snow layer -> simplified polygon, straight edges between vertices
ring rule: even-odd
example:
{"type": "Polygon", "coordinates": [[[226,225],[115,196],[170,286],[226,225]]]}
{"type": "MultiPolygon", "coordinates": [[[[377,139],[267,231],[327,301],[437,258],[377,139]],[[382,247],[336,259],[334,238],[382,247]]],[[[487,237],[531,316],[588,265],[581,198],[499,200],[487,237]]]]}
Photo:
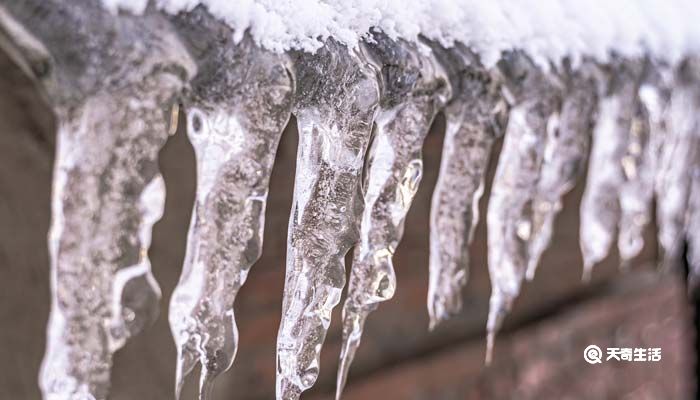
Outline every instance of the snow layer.
{"type": "MultiPolygon", "coordinates": [[[[697,54],[700,49],[700,4],[695,0],[543,0],[167,0],[155,0],[156,6],[171,14],[192,9],[201,3],[235,30],[237,40],[248,29],[259,46],[278,52],[294,49],[314,52],[330,36],[354,49],[372,27],[378,27],[391,37],[417,41],[419,33],[448,47],[459,40],[480,54],[485,65],[491,65],[499,59],[502,50],[523,49],[540,65],[557,62],[567,55],[576,61],[589,56],[605,62],[612,52],[629,58],[651,53],[655,58],[673,62],[690,53],[697,54]]],[[[101,0],[108,9],[139,13],[143,11],[147,0],[101,0]]]]}

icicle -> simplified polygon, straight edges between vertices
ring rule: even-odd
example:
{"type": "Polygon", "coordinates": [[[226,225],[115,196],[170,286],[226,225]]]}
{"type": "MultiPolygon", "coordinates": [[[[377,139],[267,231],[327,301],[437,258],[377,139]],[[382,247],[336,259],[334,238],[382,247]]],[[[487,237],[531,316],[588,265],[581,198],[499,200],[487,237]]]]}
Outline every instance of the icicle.
{"type": "Polygon", "coordinates": [[[561,88],[553,76],[539,70],[527,57],[520,53],[511,53],[499,64],[505,77],[506,87],[514,105],[511,110],[505,137],[494,180],[487,214],[489,270],[492,288],[487,326],[487,364],[491,359],[494,337],[518,294],[528,266],[529,250],[535,222],[534,201],[544,157],[545,143],[548,137],[554,134],[553,130],[558,129],[561,88]]]}
{"type": "Polygon", "coordinates": [[[562,206],[561,199],[575,184],[585,167],[596,100],[595,83],[592,78],[589,64],[585,64],[575,71],[571,71],[568,67],[565,72],[566,82],[566,93],[562,101],[561,110],[557,127],[548,130],[545,139],[541,171],[532,205],[532,230],[528,252],[527,279],[532,280],[543,252],[549,245],[551,239],[554,220],[562,206]]]}
{"type": "Polygon", "coordinates": [[[618,248],[623,268],[628,268],[630,260],[641,252],[644,244],[644,229],[650,221],[652,204],[654,181],[654,160],[650,143],[650,136],[649,115],[643,103],[636,96],[633,113],[626,144],[626,152],[621,161],[625,179],[619,190],[620,212],[618,243],[618,248]]]}
{"type": "Polygon", "coordinates": [[[95,4],[42,0],[29,0],[8,5],[9,10],[23,26],[32,26],[33,42],[51,50],[51,65],[37,75],[57,116],[58,124],[52,198],[52,222],[48,240],[51,268],[52,307],[47,328],[47,345],[39,379],[44,400],[86,399],[101,400],[107,398],[113,353],[153,321],[159,310],[160,289],[153,278],[147,252],[150,245],[152,225],[161,217],[165,193],[163,182],[158,170],[157,155],[168,135],[164,110],[178,93],[195,68],[188,54],[162,18],[152,15],[137,18],[112,16],[95,4]]]}
{"type": "Polygon", "coordinates": [[[42,368],[41,385],[46,399],[67,399],[77,395],[103,400],[107,395],[112,354],[124,344],[127,339],[140,331],[157,317],[160,291],[151,274],[147,251],[150,244],[151,227],[161,216],[165,193],[162,179],[157,171],[156,155],[166,136],[166,127],[155,104],[167,100],[159,97],[164,93],[136,93],[130,91],[91,98],[70,117],[61,117],[57,136],[58,146],[54,173],[53,220],[49,241],[52,264],[52,283],[54,298],[48,329],[47,351],[42,368]]]}
{"type": "Polygon", "coordinates": [[[459,45],[448,51],[436,45],[434,49],[441,64],[449,73],[454,98],[445,109],[446,129],[439,175],[432,199],[430,223],[430,278],[428,296],[428,307],[431,329],[462,309],[461,291],[467,281],[468,271],[468,247],[478,220],[478,203],[483,191],[484,177],[491,153],[493,141],[504,131],[499,124],[499,114],[504,114],[507,106],[500,92],[500,84],[491,73],[481,66],[476,56],[459,45]]]}
{"type": "MultiPolygon", "coordinates": [[[[686,140],[679,145],[689,148],[681,152],[674,153],[680,157],[675,160],[677,168],[687,166],[686,175],[681,175],[678,170],[664,170],[671,172],[670,176],[666,176],[667,190],[680,194],[683,186],[688,195],[684,229],[687,246],[687,260],[689,265],[688,286],[690,292],[696,295],[700,286],[700,118],[699,114],[700,110],[700,58],[691,58],[684,62],[678,72],[678,86],[675,90],[671,117],[672,129],[676,129],[678,136],[686,140]]],[[[672,193],[663,199],[669,201],[671,211],[683,201],[672,198],[672,193]]],[[[678,247],[673,247],[683,243],[679,240],[668,248],[669,257],[674,257],[678,247]]],[[[666,213],[665,217],[672,217],[666,222],[672,226],[675,222],[673,213],[666,213]]],[[[670,230],[674,233],[675,225],[670,230]]]]}
{"type": "MultiPolygon", "coordinates": [[[[672,70],[665,66],[655,66],[649,69],[639,90],[640,100],[648,113],[649,133],[649,152],[652,174],[652,189],[657,199],[657,230],[659,234],[664,229],[660,211],[662,205],[658,201],[666,194],[658,192],[662,182],[659,168],[662,164],[662,157],[666,149],[664,141],[671,140],[674,136],[668,129],[669,125],[668,117],[673,77],[672,70]]],[[[657,244],[663,249],[660,239],[657,244]]]]}
{"type": "Polygon", "coordinates": [[[685,222],[685,232],[688,245],[687,257],[689,266],[688,287],[690,292],[697,292],[700,282],[700,160],[697,156],[690,172],[689,193],[687,210],[685,222]]]}
{"type": "Polygon", "coordinates": [[[665,138],[659,152],[656,169],[655,192],[657,203],[658,240],[664,252],[664,265],[668,268],[676,264],[682,250],[685,221],[693,165],[700,156],[700,120],[697,116],[700,105],[699,83],[700,79],[700,62],[696,59],[689,59],[678,69],[666,113],[666,127],[665,138]]]}
{"type": "Polygon", "coordinates": [[[165,193],[163,181],[158,171],[157,154],[167,137],[167,128],[162,108],[179,89],[181,81],[169,73],[158,69],[155,63],[148,63],[142,82],[90,97],[78,108],[59,115],[58,143],[55,168],[52,206],[53,218],[49,241],[52,264],[53,303],[48,329],[47,347],[40,380],[45,399],[93,398],[104,399],[107,395],[112,356],[129,338],[142,330],[156,318],[159,308],[160,290],[152,275],[147,252],[150,244],[152,226],[162,215],[165,193]]]}
{"type": "Polygon", "coordinates": [[[378,100],[378,85],[375,73],[362,59],[330,38],[316,54],[298,54],[294,64],[298,87],[295,108],[299,131],[299,138],[294,197],[288,232],[287,272],[283,305],[283,314],[277,342],[277,399],[296,399],[314,384],[318,376],[320,351],[329,325],[332,309],[339,301],[345,281],[344,256],[358,239],[358,224],[363,208],[361,189],[361,179],[365,153],[378,100]]]}
{"type": "Polygon", "coordinates": [[[215,377],[230,367],[236,354],[238,330],[235,322],[233,305],[236,295],[246,279],[249,269],[261,254],[266,200],[270,175],[281,133],[290,116],[292,102],[293,84],[283,58],[263,51],[247,36],[238,44],[233,44],[233,33],[200,8],[180,16],[175,21],[190,43],[201,72],[192,82],[192,94],[187,106],[188,135],[196,153],[197,165],[197,193],[188,235],[187,252],[181,278],[172,296],[169,317],[178,352],[176,376],[176,395],[178,399],[185,378],[197,363],[201,363],[200,380],[200,399],[206,399],[215,377]],[[197,52],[197,43],[209,40],[218,44],[197,52]]]}
{"type": "MultiPolygon", "coordinates": [[[[593,142],[589,164],[593,167],[588,169],[587,185],[581,203],[580,241],[584,264],[584,279],[589,280],[593,265],[604,259],[608,253],[623,213],[620,198],[623,185],[629,187],[635,183],[641,155],[646,153],[646,127],[642,127],[637,115],[640,106],[638,90],[641,73],[641,63],[635,62],[615,61],[603,80],[607,80],[599,104],[596,126],[593,131],[593,142]]],[[[621,243],[633,240],[642,240],[637,234],[642,232],[637,226],[627,226],[620,230],[621,243]]],[[[633,210],[633,204],[625,204],[625,214],[629,215],[633,210]]],[[[636,245],[625,251],[625,257],[632,255],[636,245]]]]}
{"type": "Polygon", "coordinates": [[[365,206],[360,225],[360,243],[355,249],[347,297],[343,310],[343,342],[338,373],[336,399],[340,398],[352,360],[359,345],[366,318],[382,302],[392,298],[396,287],[396,282],[392,258],[403,234],[404,220],[422,177],[422,161],[421,148],[435,115],[447,96],[448,89],[446,79],[440,74],[432,60],[422,55],[411,45],[395,42],[382,33],[375,32],[365,47],[371,59],[380,71],[382,91],[376,123],[375,135],[368,153],[364,202],[365,206]]]}

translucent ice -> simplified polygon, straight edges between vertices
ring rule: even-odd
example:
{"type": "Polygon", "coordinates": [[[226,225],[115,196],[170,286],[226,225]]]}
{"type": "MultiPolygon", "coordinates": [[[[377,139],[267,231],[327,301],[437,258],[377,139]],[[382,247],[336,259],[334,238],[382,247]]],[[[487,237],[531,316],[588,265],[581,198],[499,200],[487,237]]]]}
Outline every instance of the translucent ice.
{"type": "Polygon", "coordinates": [[[191,94],[186,105],[188,134],[195,151],[197,163],[197,193],[188,235],[187,251],[181,278],[172,296],[169,317],[178,352],[176,376],[176,393],[178,397],[185,378],[197,363],[201,363],[200,382],[200,398],[206,398],[215,377],[230,367],[236,354],[238,332],[234,317],[233,303],[252,265],[261,255],[265,207],[271,170],[280,136],[291,113],[293,83],[283,57],[271,55],[253,44],[249,37],[234,45],[231,31],[198,8],[192,13],[179,15],[175,23],[188,42],[199,64],[199,74],[193,80],[191,94]],[[216,39],[217,45],[198,50],[196,42],[216,39]]]}
{"type": "Polygon", "coordinates": [[[504,76],[505,88],[513,104],[495,176],[487,213],[489,270],[492,289],[487,327],[488,337],[486,360],[490,361],[494,338],[520,289],[528,267],[529,249],[536,223],[534,206],[543,163],[546,140],[559,126],[560,97],[562,93],[561,83],[552,75],[543,72],[521,53],[509,53],[501,63],[500,68],[504,76]]]}
{"type": "Polygon", "coordinates": [[[676,264],[682,249],[686,212],[690,188],[691,174],[694,170],[693,166],[700,156],[700,120],[697,115],[700,104],[700,61],[690,58],[679,67],[674,81],[666,115],[666,137],[659,152],[656,170],[655,191],[657,203],[658,240],[664,251],[664,265],[669,266],[676,264]]]}
{"type": "Polygon", "coordinates": [[[462,306],[461,291],[467,281],[468,269],[468,247],[478,220],[478,203],[483,190],[484,175],[489,162],[493,141],[503,133],[499,117],[506,112],[507,106],[502,96],[500,83],[490,71],[481,66],[476,55],[459,45],[448,50],[433,46],[439,61],[449,76],[453,94],[452,99],[445,110],[446,129],[439,175],[432,199],[430,221],[430,276],[428,296],[428,309],[430,316],[430,327],[434,326],[460,311],[462,306]]]}
{"type": "Polygon", "coordinates": [[[627,267],[631,259],[640,253],[644,244],[643,231],[651,219],[651,213],[654,183],[654,158],[651,154],[649,117],[645,105],[636,97],[634,105],[634,109],[627,137],[624,156],[620,161],[622,165],[625,179],[619,189],[620,215],[618,241],[618,249],[623,267],[627,267]]]}
{"type": "Polygon", "coordinates": [[[112,353],[122,346],[127,338],[139,332],[157,316],[160,291],[151,274],[147,252],[153,223],[160,218],[165,194],[163,182],[155,166],[156,154],[165,139],[166,127],[145,103],[155,99],[111,96],[90,99],[73,119],[61,121],[58,133],[58,150],[54,174],[53,221],[49,240],[53,271],[52,283],[55,297],[48,328],[48,342],[41,380],[46,399],[71,398],[76,395],[105,398],[108,390],[112,353]],[[95,140],[95,134],[101,131],[112,133],[118,130],[122,135],[115,134],[108,140],[95,140]]]}
{"type": "MultiPolygon", "coordinates": [[[[685,214],[685,234],[688,247],[687,256],[689,267],[689,274],[688,281],[689,289],[696,292],[700,286],[700,117],[699,113],[700,107],[700,58],[690,58],[681,65],[678,72],[677,87],[672,98],[670,119],[671,123],[671,129],[675,129],[679,137],[673,138],[679,142],[673,143],[676,147],[673,156],[677,156],[675,168],[671,169],[670,165],[666,165],[669,175],[665,177],[666,189],[679,196],[683,191],[684,186],[688,194],[687,207],[685,214]],[[687,167],[685,174],[678,169],[687,167]],[[678,149],[682,146],[689,148],[684,150],[678,149]]],[[[675,233],[677,212],[682,206],[682,201],[672,195],[664,199],[671,202],[666,208],[663,223],[671,226],[663,232],[675,233]]],[[[670,245],[667,240],[669,257],[676,256],[677,246],[682,240],[670,245]]]]}
{"type": "Polygon", "coordinates": [[[562,207],[561,199],[575,184],[585,167],[597,96],[590,64],[584,64],[575,71],[566,65],[562,74],[566,87],[566,93],[563,98],[559,119],[555,128],[548,129],[544,144],[544,150],[541,170],[532,207],[532,236],[528,251],[527,279],[532,281],[541,256],[550,243],[554,219],[562,207]]]}
{"type": "Polygon", "coordinates": [[[52,53],[51,73],[44,77],[44,87],[57,116],[58,126],[52,197],[52,222],[48,240],[51,263],[52,306],[47,329],[47,345],[39,380],[44,398],[48,400],[79,399],[105,399],[108,392],[113,353],[153,321],[159,310],[160,289],[153,278],[147,252],[151,241],[151,227],[161,216],[165,194],[163,182],[158,170],[157,156],[168,135],[166,110],[194,69],[189,56],[165,21],[156,15],[135,18],[113,17],[91,2],[32,1],[11,4],[13,14],[23,22],[52,53]]]}
{"type": "Polygon", "coordinates": [[[700,160],[696,159],[690,173],[691,181],[686,183],[690,186],[689,191],[688,205],[685,222],[686,239],[688,243],[688,249],[687,256],[689,267],[688,286],[691,291],[697,291],[700,284],[700,160]]]}
{"type": "MultiPolygon", "coordinates": [[[[649,162],[653,171],[652,176],[653,181],[651,187],[656,197],[656,215],[659,235],[666,228],[662,216],[662,209],[668,200],[663,197],[668,193],[664,193],[664,174],[668,169],[669,165],[668,161],[661,161],[669,155],[664,153],[672,147],[667,147],[665,142],[673,140],[675,135],[669,131],[669,109],[673,83],[673,69],[666,66],[654,66],[648,69],[639,91],[639,96],[648,114],[649,134],[649,152],[650,158],[649,162]]],[[[659,239],[658,244],[660,248],[664,247],[659,239]]],[[[673,146],[670,142],[668,146],[673,146]]]]}
{"type": "Polygon", "coordinates": [[[422,164],[421,147],[434,117],[448,94],[447,81],[431,58],[421,55],[414,46],[404,42],[398,43],[375,31],[372,39],[364,47],[370,59],[380,72],[381,94],[374,138],[369,149],[365,178],[364,210],[360,226],[360,242],[355,249],[347,297],[343,310],[343,342],[338,373],[336,398],[340,398],[349,368],[359,344],[366,318],[383,301],[390,299],[394,294],[396,283],[392,257],[403,235],[404,220],[422,177],[422,164]]]}
{"type": "Polygon", "coordinates": [[[294,112],[297,118],[299,138],[294,195],[288,233],[287,268],[282,317],[277,344],[277,399],[296,399],[314,384],[318,376],[320,351],[330,323],[332,309],[339,301],[345,282],[344,255],[357,242],[360,217],[363,210],[361,179],[365,154],[378,101],[378,83],[376,73],[361,57],[333,40],[329,40],[316,54],[299,53],[294,58],[294,69],[297,82],[297,94],[294,112]]]}
{"type": "MultiPolygon", "coordinates": [[[[640,62],[634,61],[627,62],[617,60],[610,66],[609,70],[601,71],[601,91],[596,124],[593,131],[593,142],[589,164],[594,167],[588,169],[587,183],[581,203],[580,242],[584,263],[584,278],[589,279],[593,265],[605,258],[615,237],[622,214],[620,197],[622,186],[634,180],[637,175],[638,156],[646,151],[641,148],[642,140],[641,123],[636,117],[641,103],[638,96],[638,91],[642,66],[640,62]]],[[[623,238],[628,234],[623,232],[623,238]]]]}

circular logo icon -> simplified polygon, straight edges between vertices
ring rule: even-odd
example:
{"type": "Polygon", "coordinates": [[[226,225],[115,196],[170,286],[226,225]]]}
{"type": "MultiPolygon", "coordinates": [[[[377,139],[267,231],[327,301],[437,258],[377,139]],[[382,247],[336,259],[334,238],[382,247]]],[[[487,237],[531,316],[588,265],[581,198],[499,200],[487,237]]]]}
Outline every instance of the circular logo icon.
{"type": "Polygon", "coordinates": [[[584,360],[590,364],[595,364],[602,363],[602,350],[598,346],[594,345],[590,345],[584,349],[584,360]]]}

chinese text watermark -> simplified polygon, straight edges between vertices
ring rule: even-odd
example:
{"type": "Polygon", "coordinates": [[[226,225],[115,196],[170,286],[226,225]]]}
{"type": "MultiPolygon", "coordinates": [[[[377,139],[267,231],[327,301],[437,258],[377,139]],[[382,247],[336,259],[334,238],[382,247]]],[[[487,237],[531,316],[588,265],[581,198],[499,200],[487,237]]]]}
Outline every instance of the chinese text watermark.
{"type": "Polygon", "coordinates": [[[589,345],[584,351],[584,360],[590,364],[598,364],[609,361],[628,362],[657,362],[662,360],[661,348],[624,348],[610,347],[606,349],[606,354],[604,355],[602,349],[595,345],[589,345]]]}

